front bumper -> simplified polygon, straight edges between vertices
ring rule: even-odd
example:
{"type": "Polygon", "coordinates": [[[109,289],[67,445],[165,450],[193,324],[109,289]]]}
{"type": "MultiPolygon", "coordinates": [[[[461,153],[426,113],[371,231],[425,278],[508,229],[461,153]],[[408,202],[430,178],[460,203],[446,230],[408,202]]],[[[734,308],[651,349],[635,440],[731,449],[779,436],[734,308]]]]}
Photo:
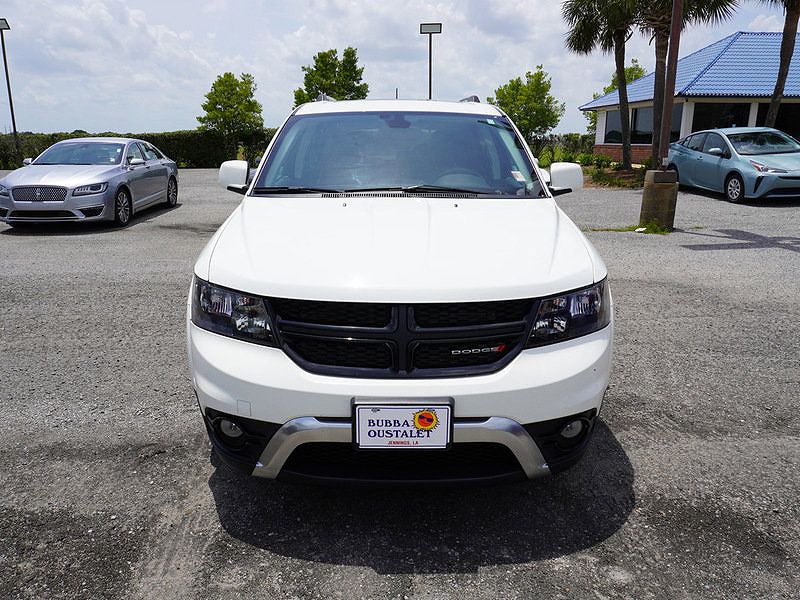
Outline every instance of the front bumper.
{"type": "MultiPolygon", "coordinates": [[[[502,370],[487,375],[439,379],[378,380],[325,376],[305,372],[281,350],[247,343],[208,332],[188,323],[187,341],[194,388],[213,443],[221,459],[242,471],[269,478],[298,476],[297,457],[315,448],[321,458],[336,453],[340,463],[351,463],[357,472],[376,453],[352,448],[352,401],[354,397],[411,401],[445,397],[453,398],[454,416],[453,449],[475,451],[475,456],[498,450],[510,456],[509,468],[495,473],[483,470],[474,477],[460,465],[454,478],[443,472],[440,480],[496,480],[518,476],[532,478],[565,468],[578,459],[586,446],[608,382],[614,324],[592,334],[557,344],[524,351],[502,370]],[[231,417],[253,436],[246,452],[228,445],[213,424],[222,416],[231,417]],[[552,442],[553,436],[569,418],[583,418],[588,425],[586,434],[566,449],[552,442]]],[[[312,473],[316,479],[376,480],[353,471],[350,477],[335,469],[333,473],[323,470],[312,473]]],[[[440,457],[450,451],[413,451],[401,454],[422,453],[448,470],[451,466],[440,457]]]]}
{"type": "Polygon", "coordinates": [[[35,223],[81,221],[96,221],[113,219],[114,201],[114,191],[109,189],[102,193],[83,196],[73,196],[70,189],[63,201],[15,201],[13,195],[0,197],[0,221],[15,223],[35,223]]]}
{"type": "Polygon", "coordinates": [[[791,197],[796,197],[800,196],[800,172],[795,171],[786,174],[766,173],[755,176],[751,185],[752,187],[748,186],[752,191],[752,197],[760,199],[770,198],[791,197]]]}

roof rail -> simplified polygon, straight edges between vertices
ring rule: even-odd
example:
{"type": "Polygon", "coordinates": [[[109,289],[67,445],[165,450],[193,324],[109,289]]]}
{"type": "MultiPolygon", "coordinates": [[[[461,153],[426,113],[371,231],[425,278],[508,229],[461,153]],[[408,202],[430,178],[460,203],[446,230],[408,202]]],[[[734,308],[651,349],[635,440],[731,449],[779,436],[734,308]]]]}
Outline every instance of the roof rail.
{"type": "Polygon", "coordinates": [[[316,102],[325,101],[336,101],[336,99],[332,97],[331,97],[324,93],[320,93],[315,99],[314,101],[316,102]]]}
{"type": "Polygon", "coordinates": [[[473,95],[460,99],[459,102],[469,102],[480,103],[480,98],[476,95],[473,95]]]}

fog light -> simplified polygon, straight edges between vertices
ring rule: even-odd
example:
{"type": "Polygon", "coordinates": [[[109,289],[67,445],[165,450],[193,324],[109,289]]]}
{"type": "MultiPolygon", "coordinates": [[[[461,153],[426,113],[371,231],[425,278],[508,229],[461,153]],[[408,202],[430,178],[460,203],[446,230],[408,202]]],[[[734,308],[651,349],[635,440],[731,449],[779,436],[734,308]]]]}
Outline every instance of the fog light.
{"type": "Polygon", "coordinates": [[[577,419],[567,423],[560,431],[560,436],[566,439],[573,439],[579,436],[585,429],[585,425],[583,421],[579,419],[577,419]]]}
{"type": "Polygon", "coordinates": [[[237,439],[241,437],[244,433],[243,429],[236,423],[228,419],[224,418],[220,420],[219,425],[220,432],[225,436],[232,439],[237,439]]]}

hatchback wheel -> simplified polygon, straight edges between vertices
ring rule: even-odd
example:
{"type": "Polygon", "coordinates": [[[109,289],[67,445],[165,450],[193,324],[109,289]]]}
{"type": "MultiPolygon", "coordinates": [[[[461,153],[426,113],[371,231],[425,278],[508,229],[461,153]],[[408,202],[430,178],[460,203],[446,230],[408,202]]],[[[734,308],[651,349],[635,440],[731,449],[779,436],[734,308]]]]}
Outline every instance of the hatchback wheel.
{"type": "Polygon", "coordinates": [[[115,199],[114,216],[115,225],[119,227],[125,227],[130,221],[132,210],[131,201],[128,192],[122,189],[117,192],[115,199]]]}
{"type": "Polygon", "coordinates": [[[744,183],[740,175],[734,173],[727,178],[725,186],[725,193],[727,201],[734,203],[741,203],[744,199],[744,183]]]}
{"type": "Polygon", "coordinates": [[[167,206],[172,207],[177,204],[178,192],[178,188],[177,183],[175,179],[171,177],[168,182],[167,193],[167,197],[166,202],[167,206]]]}

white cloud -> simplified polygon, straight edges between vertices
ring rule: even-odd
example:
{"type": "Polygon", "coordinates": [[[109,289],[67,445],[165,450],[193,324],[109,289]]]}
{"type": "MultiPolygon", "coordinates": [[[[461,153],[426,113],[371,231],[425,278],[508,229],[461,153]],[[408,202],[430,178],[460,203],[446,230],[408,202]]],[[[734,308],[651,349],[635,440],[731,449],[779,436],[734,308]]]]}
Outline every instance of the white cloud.
{"type": "MultiPolygon", "coordinates": [[[[403,98],[427,97],[427,37],[418,33],[419,22],[443,22],[443,34],[434,36],[434,97],[455,99],[475,93],[485,100],[500,85],[542,64],[552,77],[553,93],[568,105],[559,131],[583,130],[586,122],[576,108],[608,83],[614,67],[611,56],[596,53],[583,57],[566,52],[563,44],[566,28],[560,17],[561,3],[551,0],[407,0],[403,3],[362,0],[250,0],[246,3],[229,0],[178,1],[140,0],[133,9],[123,0],[81,0],[75,5],[52,0],[6,0],[3,10],[13,29],[6,36],[18,126],[22,130],[156,131],[195,127],[203,97],[216,76],[226,71],[252,73],[258,85],[257,93],[268,125],[278,125],[293,105],[293,90],[302,84],[301,66],[311,64],[314,53],[332,48],[356,47],[372,97],[394,97],[396,87],[403,98]]],[[[686,54],[739,29],[780,30],[783,13],[759,9],[741,8],[733,22],[710,28],[696,27],[686,31],[681,42],[681,54],[686,54]]],[[[653,47],[637,34],[628,43],[627,53],[652,71],[653,47]]],[[[0,131],[11,128],[7,105],[0,103],[0,131]]]]}

